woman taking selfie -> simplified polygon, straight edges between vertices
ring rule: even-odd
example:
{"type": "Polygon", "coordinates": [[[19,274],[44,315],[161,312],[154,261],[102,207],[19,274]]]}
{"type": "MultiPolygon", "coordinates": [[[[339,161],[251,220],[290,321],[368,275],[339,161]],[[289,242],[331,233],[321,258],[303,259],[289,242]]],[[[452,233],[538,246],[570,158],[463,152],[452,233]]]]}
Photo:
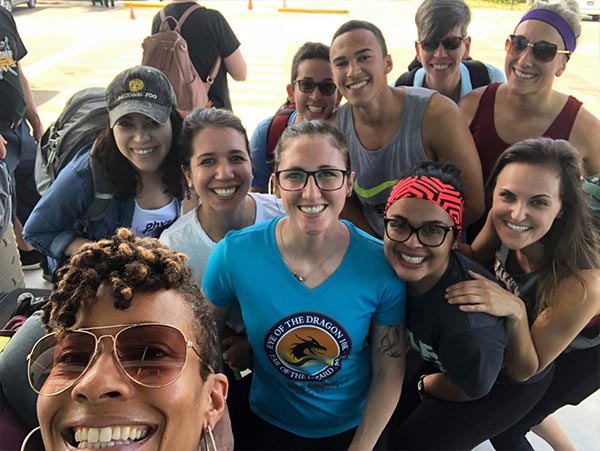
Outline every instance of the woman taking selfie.
{"type": "Polygon", "coordinates": [[[227,385],[227,378],[218,372],[220,365],[219,345],[214,323],[198,286],[194,283],[184,255],[170,250],[154,239],[137,237],[129,230],[121,228],[112,239],[87,244],[59,270],[59,286],[44,309],[43,322],[48,333],[35,344],[28,358],[28,376],[30,385],[39,395],[37,409],[45,449],[55,451],[81,448],[130,447],[169,451],[196,451],[200,449],[216,449],[214,431],[224,414],[227,385]]]}
{"type": "Polygon", "coordinates": [[[373,449],[399,398],[404,370],[404,283],[397,278],[383,256],[381,243],[338,217],[347,197],[351,194],[353,178],[345,138],[336,128],[322,121],[304,122],[287,127],[277,147],[273,183],[288,215],[229,234],[217,244],[209,260],[203,283],[203,291],[212,304],[217,323],[221,328],[231,304],[239,302],[254,357],[254,372],[249,405],[256,416],[256,449],[277,450],[373,449]]]}

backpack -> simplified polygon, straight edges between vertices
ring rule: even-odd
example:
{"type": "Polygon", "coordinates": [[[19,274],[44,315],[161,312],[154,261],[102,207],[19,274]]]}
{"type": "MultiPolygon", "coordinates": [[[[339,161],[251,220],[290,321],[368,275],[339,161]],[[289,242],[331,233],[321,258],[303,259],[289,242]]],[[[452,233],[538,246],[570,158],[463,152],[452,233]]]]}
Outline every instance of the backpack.
{"type": "MultiPolygon", "coordinates": [[[[462,61],[466,66],[469,72],[473,89],[483,86],[487,86],[491,82],[487,68],[484,63],[470,59],[466,59],[462,61]]],[[[415,58],[409,65],[409,71],[401,75],[395,82],[395,87],[402,86],[413,86],[415,74],[422,66],[415,58]]]]}
{"type": "Polygon", "coordinates": [[[295,110],[294,104],[283,106],[274,116],[269,125],[267,133],[267,145],[266,160],[272,170],[273,166],[276,146],[284,130],[287,128],[290,116],[295,110]]]}
{"type": "Polygon", "coordinates": [[[171,83],[175,92],[179,108],[187,111],[191,111],[199,107],[205,107],[209,104],[208,91],[218,73],[222,57],[218,57],[212,68],[206,81],[203,81],[197,72],[190,58],[186,39],[180,34],[183,25],[190,14],[202,6],[196,4],[187,9],[178,21],[172,16],[165,16],[164,10],[160,11],[161,24],[158,33],[146,37],[142,44],[143,49],[142,64],[153,67],[164,73],[171,83]],[[175,24],[175,28],[171,29],[168,22],[171,19],[175,24]]]}
{"type": "MultiPolygon", "coordinates": [[[[86,151],[90,145],[108,125],[108,114],[105,88],[86,88],[75,93],[67,102],[63,110],[54,123],[46,130],[38,144],[37,154],[34,172],[37,190],[42,195],[46,192],[59,173],[68,163],[82,152],[86,151]]],[[[87,210],[86,217],[94,221],[103,218],[108,211],[113,197],[113,187],[104,168],[100,164],[96,158],[90,156],[90,164],[94,187],[94,201],[87,210]]]]}

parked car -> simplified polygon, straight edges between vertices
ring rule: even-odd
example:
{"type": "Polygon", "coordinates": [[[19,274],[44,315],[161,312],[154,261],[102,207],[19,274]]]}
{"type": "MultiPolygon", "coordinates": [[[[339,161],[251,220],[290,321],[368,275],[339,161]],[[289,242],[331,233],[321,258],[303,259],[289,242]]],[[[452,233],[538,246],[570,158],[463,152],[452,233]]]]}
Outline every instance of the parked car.
{"type": "Polygon", "coordinates": [[[34,8],[36,5],[36,0],[0,0],[0,6],[11,12],[12,12],[14,6],[20,5],[21,4],[26,4],[30,8],[34,8]]]}
{"type": "Polygon", "coordinates": [[[578,2],[582,15],[586,15],[591,17],[595,21],[600,20],[600,0],[578,0],[578,2]]]}

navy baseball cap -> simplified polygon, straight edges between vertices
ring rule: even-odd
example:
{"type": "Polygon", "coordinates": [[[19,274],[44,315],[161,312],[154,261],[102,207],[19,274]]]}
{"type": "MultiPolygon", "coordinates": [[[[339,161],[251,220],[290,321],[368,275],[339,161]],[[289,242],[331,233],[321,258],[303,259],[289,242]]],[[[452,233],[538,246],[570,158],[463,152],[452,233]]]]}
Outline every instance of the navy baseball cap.
{"type": "Polygon", "coordinates": [[[112,128],[120,117],[132,113],[139,113],[149,117],[158,123],[165,124],[169,119],[171,112],[177,105],[175,93],[170,82],[160,70],[147,66],[135,66],[118,74],[108,86],[106,95],[110,126],[112,128]]]}

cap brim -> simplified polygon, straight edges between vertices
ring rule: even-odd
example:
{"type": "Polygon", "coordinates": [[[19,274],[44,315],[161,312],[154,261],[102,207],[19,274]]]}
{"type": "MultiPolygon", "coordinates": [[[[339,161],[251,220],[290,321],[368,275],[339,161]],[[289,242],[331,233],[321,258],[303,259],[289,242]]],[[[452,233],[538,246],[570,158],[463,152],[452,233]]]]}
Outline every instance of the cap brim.
{"type": "Polygon", "coordinates": [[[165,124],[169,119],[172,108],[169,106],[158,105],[151,102],[140,100],[132,100],[130,101],[126,101],[109,111],[109,115],[110,127],[113,128],[116,122],[125,115],[133,113],[139,113],[151,118],[158,123],[165,124]]]}

